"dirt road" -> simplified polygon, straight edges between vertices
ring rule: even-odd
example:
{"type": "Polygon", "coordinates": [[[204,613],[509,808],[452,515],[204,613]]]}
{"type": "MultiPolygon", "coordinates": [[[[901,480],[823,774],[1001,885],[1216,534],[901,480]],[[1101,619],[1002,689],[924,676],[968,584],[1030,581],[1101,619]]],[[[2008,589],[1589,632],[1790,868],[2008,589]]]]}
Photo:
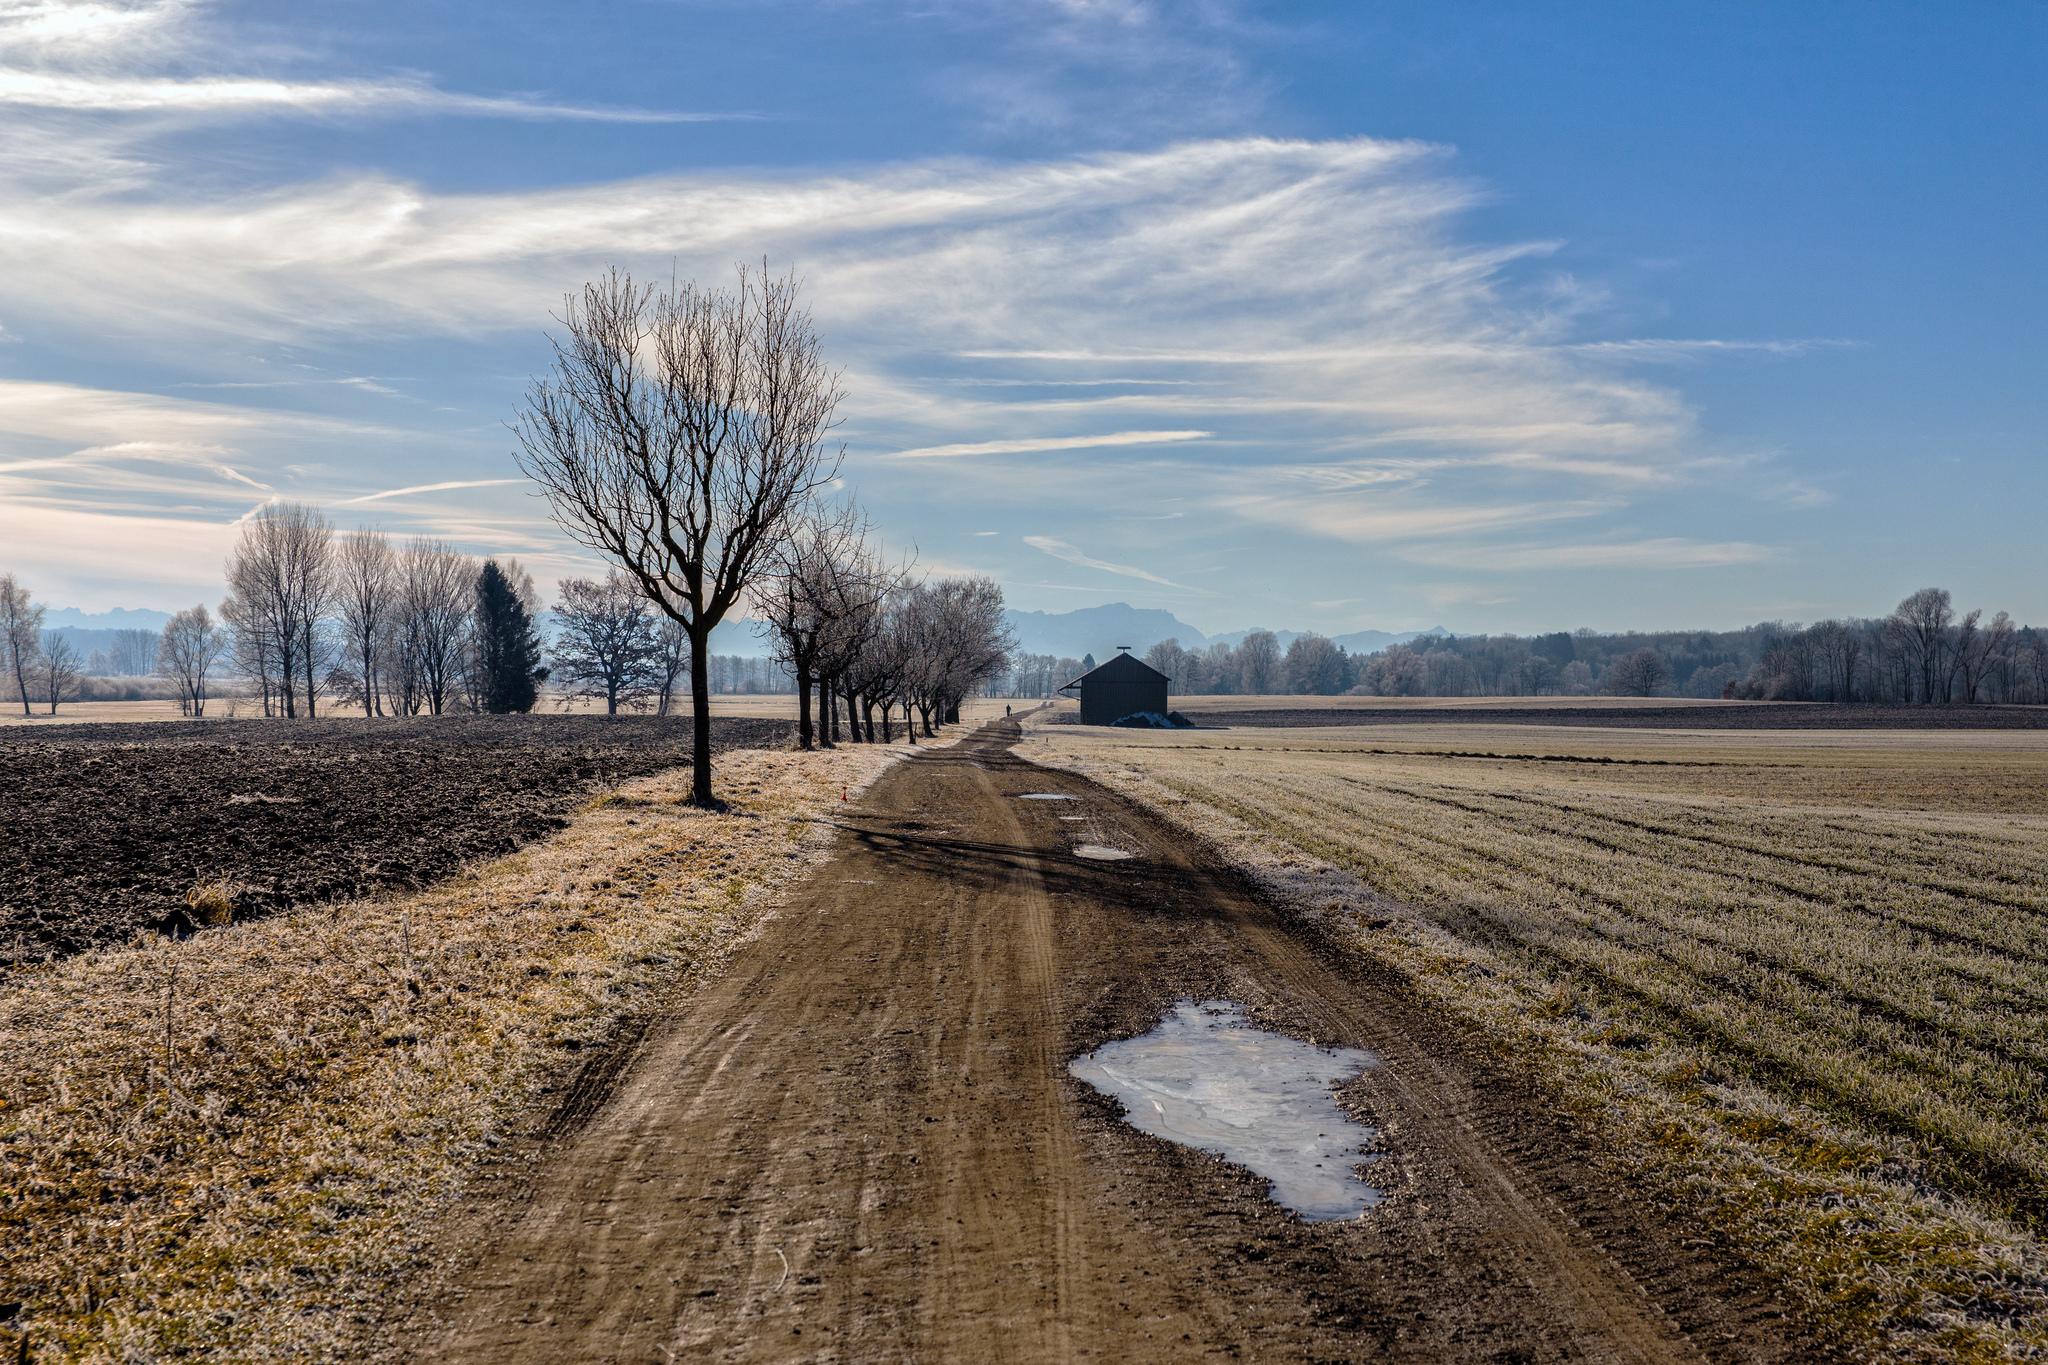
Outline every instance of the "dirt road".
{"type": "Polygon", "coordinates": [[[1812,1359],[1817,1354],[1759,1291],[1590,1168],[1543,1100],[1414,1003],[1395,980],[1318,944],[1155,820],[1086,780],[1033,766],[1008,751],[1016,724],[1002,721],[970,741],[894,768],[844,816],[840,852],[718,979],[581,1087],[522,1192],[455,1236],[475,1249],[436,1318],[410,1334],[420,1358],[467,1361],[1257,1359],[1812,1359]],[[1385,1062],[1345,1089],[1344,1102],[1383,1131],[1387,1153],[1370,1169],[1389,1198],[1358,1221],[1304,1224],[1265,1199],[1263,1179],[1127,1128],[1112,1105],[1065,1076],[1066,1059],[1110,1039],[1145,1032],[1178,997],[1236,999],[1268,1028],[1375,1051],[1385,1062]],[[1130,862],[1094,863],[1070,853],[1083,840],[1135,851],[1130,862]],[[1030,792],[1062,792],[1074,801],[1020,801],[1030,792]]]}

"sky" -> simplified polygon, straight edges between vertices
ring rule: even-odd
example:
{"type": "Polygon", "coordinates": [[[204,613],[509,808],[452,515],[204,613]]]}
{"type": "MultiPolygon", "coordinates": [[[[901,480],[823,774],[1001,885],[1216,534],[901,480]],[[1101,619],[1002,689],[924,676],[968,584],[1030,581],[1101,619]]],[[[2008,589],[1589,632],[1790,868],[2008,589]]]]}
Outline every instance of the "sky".
{"type": "Polygon", "coordinates": [[[1053,611],[1117,600],[1168,608],[1199,629],[1712,627],[1881,612],[1920,585],[2047,622],[2043,219],[2048,217],[2048,5],[1294,2],[1235,0],[595,0],[583,5],[360,0],[321,6],[194,0],[0,0],[0,562],[44,602],[93,610],[213,602],[237,524],[275,498],[315,502],[336,520],[518,557],[544,581],[592,571],[518,474],[509,430],[566,293],[610,267],[719,284],[743,261],[798,273],[843,386],[844,477],[886,535],[929,571],[995,574],[1015,606],[1053,611]]]}

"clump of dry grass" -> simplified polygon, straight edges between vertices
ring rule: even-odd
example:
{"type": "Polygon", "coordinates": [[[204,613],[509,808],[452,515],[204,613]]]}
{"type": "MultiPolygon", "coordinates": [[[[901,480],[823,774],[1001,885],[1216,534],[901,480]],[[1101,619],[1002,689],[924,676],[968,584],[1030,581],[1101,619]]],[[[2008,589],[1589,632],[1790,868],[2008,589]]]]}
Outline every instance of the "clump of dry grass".
{"type": "MultiPolygon", "coordinates": [[[[320,908],[12,971],[0,1003],[0,1257],[0,1299],[24,1304],[0,1335],[10,1356],[24,1334],[37,1358],[150,1359],[179,1354],[237,1358],[332,1355],[362,1343],[392,1287],[420,1262],[435,1215],[457,1197],[480,1160],[526,1124],[540,1090],[627,1014],[692,985],[715,967],[823,846],[817,817],[903,752],[860,747],[825,754],[737,751],[720,760],[727,815],[687,806],[688,772],[636,781],[591,804],[560,836],[417,893],[320,908]]],[[[193,910],[232,915],[232,886],[195,887],[193,910]]]]}
{"type": "Polygon", "coordinates": [[[1424,992],[1549,1071],[1559,1089],[1674,1201],[1780,1277],[1808,1313],[1858,1350],[1900,1359],[1998,1359],[2048,1350],[2048,1036],[2048,825],[2032,795],[2048,786],[2048,749],[2035,737],[1869,735],[1849,737],[1538,733],[1511,740],[1523,753],[1474,758],[1503,739],[1446,725],[1401,746],[1328,728],[1129,736],[1047,728],[1032,754],[1101,778],[1224,849],[1332,930],[1406,970],[1424,992]]]}
{"type": "Polygon", "coordinates": [[[224,927],[233,923],[236,906],[236,886],[230,879],[223,877],[197,883],[186,892],[185,901],[194,925],[200,927],[224,927]]]}

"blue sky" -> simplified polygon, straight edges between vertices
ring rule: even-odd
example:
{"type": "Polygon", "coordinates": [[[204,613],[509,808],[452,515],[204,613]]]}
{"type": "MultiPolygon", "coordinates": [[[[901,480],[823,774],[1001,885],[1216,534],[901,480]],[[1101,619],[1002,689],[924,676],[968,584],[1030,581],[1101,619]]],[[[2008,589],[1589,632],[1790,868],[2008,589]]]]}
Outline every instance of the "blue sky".
{"type": "Polygon", "coordinates": [[[520,556],[544,579],[586,570],[518,480],[505,431],[561,294],[609,265],[716,280],[745,258],[801,270],[831,353],[846,369],[847,475],[886,532],[933,569],[993,572],[1018,606],[1053,610],[1118,599],[1168,607],[1200,628],[1707,626],[1880,611],[1922,583],[2048,621],[2039,524],[2047,490],[2041,224],[2048,211],[2048,7],[2015,5],[1293,4],[1144,0],[929,0],[925,3],[266,4],[0,0],[0,562],[53,604],[173,606],[212,597],[236,521],[273,496],[317,501],[338,519],[520,556]]]}

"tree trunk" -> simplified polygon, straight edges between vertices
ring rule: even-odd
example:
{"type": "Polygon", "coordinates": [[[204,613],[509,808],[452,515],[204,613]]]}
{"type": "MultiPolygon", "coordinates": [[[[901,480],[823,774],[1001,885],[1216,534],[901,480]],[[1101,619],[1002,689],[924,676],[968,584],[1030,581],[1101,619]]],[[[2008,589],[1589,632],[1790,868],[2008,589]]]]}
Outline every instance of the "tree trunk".
{"type": "Polygon", "coordinates": [[[886,745],[893,742],[893,705],[885,704],[881,708],[881,742],[886,745]]]}
{"type": "Polygon", "coordinates": [[[798,698],[798,741],[800,750],[809,751],[813,749],[813,723],[811,710],[812,677],[809,667],[800,664],[794,669],[798,698]]]}
{"type": "Polygon", "coordinates": [[[692,750],[693,785],[692,802],[699,807],[717,809],[711,782],[710,724],[707,650],[709,627],[691,631],[691,668],[693,737],[692,750]]]}
{"type": "Polygon", "coordinates": [[[313,627],[310,623],[305,627],[303,646],[303,666],[306,689],[306,711],[309,719],[317,718],[314,670],[313,627]]]}
{"type": "Polygon", "coordinates": [[[912,703],[907,698],[902,703],[907,742],[914,747],[917,742],[916,724],[913,715],[912,703]]]}

